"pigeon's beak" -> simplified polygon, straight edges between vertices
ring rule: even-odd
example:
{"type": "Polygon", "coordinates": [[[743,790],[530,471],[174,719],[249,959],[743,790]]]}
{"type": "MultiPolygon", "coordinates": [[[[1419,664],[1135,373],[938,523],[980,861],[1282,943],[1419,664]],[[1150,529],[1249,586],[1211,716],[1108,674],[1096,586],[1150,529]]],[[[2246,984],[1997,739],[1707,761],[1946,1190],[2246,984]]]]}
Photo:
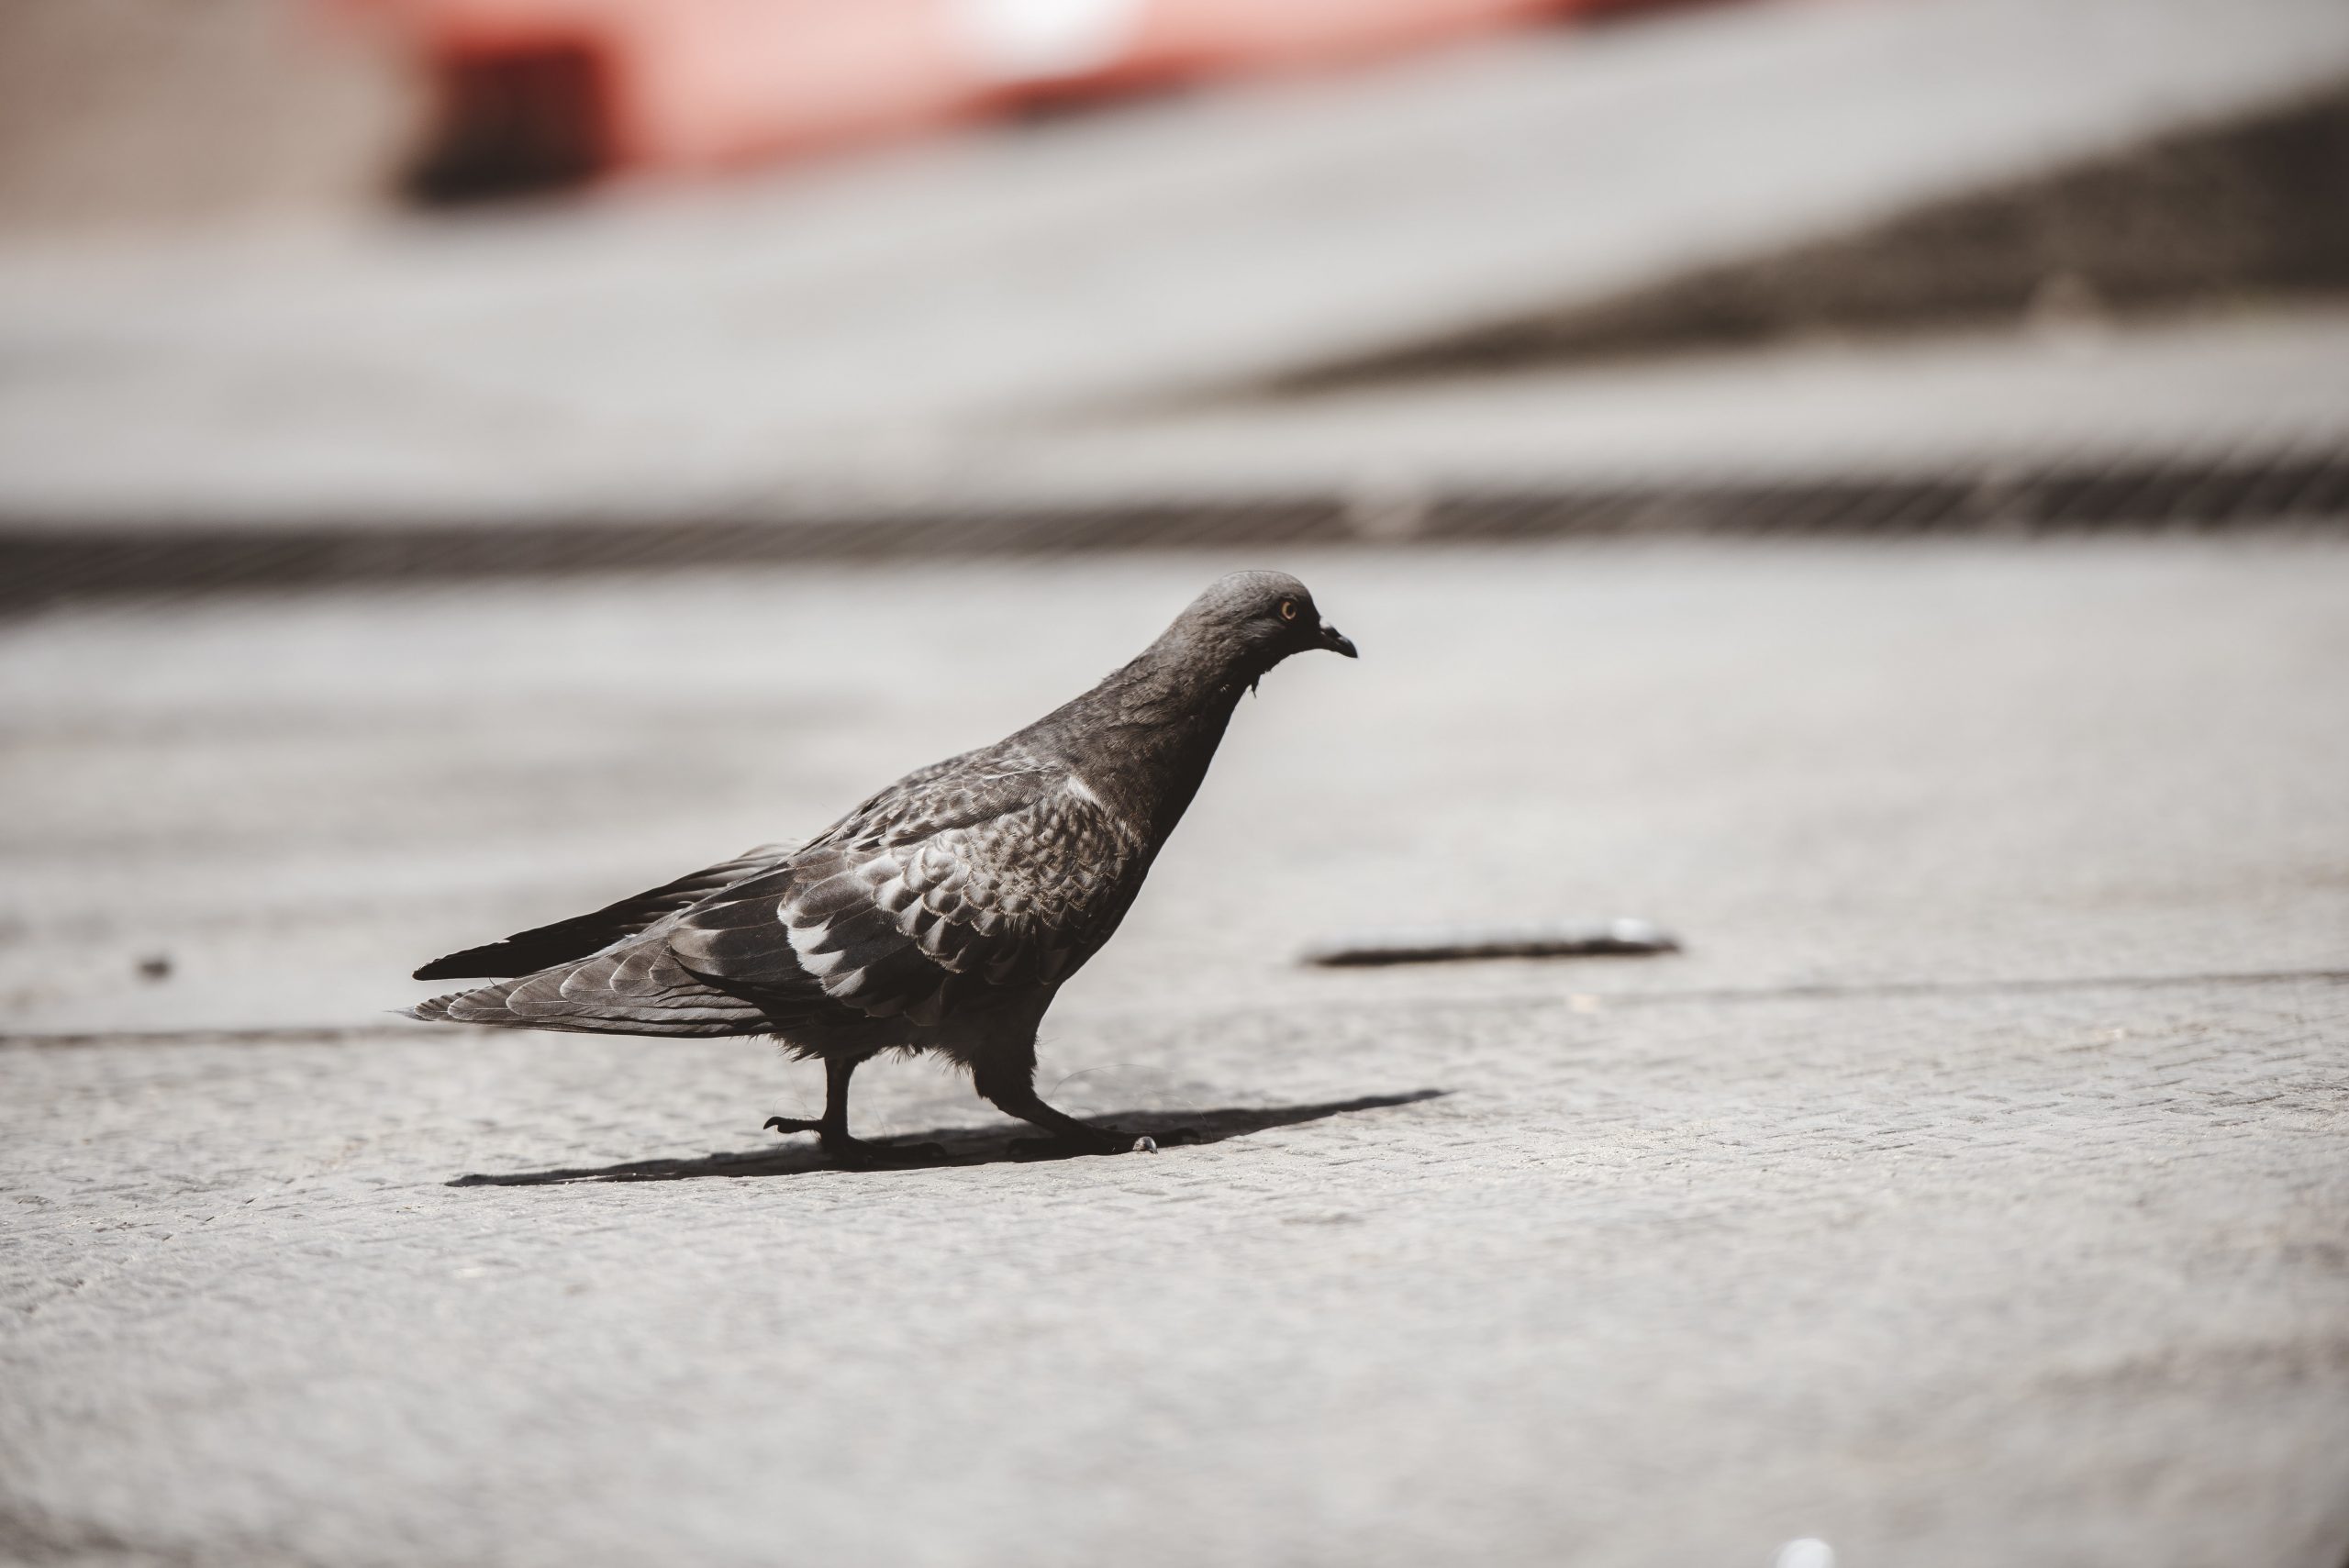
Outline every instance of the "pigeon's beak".
{"type": "Polygon", "coordinates": [[[1354,642],[1324,621],[1319,628],[1319,643],[1321,647],[1348,658],[1358,658],[1358,653],[1354,642]]]}

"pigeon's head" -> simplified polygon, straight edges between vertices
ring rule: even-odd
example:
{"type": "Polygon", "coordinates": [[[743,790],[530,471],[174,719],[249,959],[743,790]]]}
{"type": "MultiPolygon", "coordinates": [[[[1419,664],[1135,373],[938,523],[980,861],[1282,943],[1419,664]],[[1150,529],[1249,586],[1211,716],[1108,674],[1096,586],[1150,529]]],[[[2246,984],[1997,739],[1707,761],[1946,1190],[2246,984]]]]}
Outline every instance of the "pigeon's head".
{"type": "Polygon", "coordinates": [[[1213,584],[1177,620],[1175,629],[1187,635],[1186,639],[1229,655],[1237,653],[1252,678],[1296,653],[1323,649],[1351,658],[1358,657],[1353,642],[1322,619],[1309,591],[1297,579],[1281,573],[1255,571],[1232,573],[1213,584]]]}

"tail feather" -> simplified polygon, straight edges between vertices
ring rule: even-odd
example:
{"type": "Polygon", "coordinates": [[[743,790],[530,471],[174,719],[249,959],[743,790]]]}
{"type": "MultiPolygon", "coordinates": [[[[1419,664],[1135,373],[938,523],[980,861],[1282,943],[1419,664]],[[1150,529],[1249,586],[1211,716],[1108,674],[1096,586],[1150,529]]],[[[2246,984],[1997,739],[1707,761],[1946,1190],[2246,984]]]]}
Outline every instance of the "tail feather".
{"type": "Polygon", "coordinates": [[[518,978],[427,999],[408,1009],[408,1016],[426,1021],[506,1028],[681,1037],[718,1037],[774,1032],[779,1024],[768,1011],[744,998],[715,989],[685,969],[658,940],[618,948],[574,962],[555,965],[518,978]]]}
{"type": "Polygon", "coordinates": [[[402,1015],[420,1021],[432,1022],[448,1021],[451,1005],[459,999],[462,993],[446,995],[427,999],[406,1008],[398,1010],[402,1015]]]}

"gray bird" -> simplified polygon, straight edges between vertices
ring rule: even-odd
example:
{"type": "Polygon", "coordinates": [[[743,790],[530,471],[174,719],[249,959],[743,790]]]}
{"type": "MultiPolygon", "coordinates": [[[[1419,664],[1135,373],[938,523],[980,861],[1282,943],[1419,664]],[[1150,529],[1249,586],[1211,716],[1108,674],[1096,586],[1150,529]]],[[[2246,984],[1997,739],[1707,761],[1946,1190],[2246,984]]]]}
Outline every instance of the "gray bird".
{"type": "Polygon", "coordinates": [[[1355,658],[1353,643],[1322,620],[1306,586],[1287,574],[1249,571],[1216,582],[1138,657],[1086,693],[1003,740],[906,775],[800,846],[766,846],[596,911],[440,959],[415,972],[417,979],[518,976],[418,1004],[411,1017],[475,1025],[674,1037],[768,1036],[826,1065],[827,1104],[818,1120],[769,1119],[781,1132],[814,1131],[831,1158],[860,1163],[901,1153],[849,1134],[846,1095],[855,1067],[885,1050],[934,1051],[968,1068],[980,1096],[1085,1151],[1113,1151],[1133,1141],[1051,1107],[1033,1088],[1037,1029],[1058,989],[1111,937],[1202,782],[1241,695],[1287,656],[1319,648],[1355,658]]]}

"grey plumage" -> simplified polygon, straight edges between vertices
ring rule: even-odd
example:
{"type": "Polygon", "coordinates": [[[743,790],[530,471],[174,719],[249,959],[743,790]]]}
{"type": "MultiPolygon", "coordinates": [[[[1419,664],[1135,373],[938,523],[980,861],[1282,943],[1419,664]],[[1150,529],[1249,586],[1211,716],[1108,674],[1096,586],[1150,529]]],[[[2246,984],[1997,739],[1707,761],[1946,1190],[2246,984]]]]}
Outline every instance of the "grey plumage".
{"type": "Polygon", "coordinates": [[[1283,573],[1240,573],[1212,584],[1142,654],[1083,695],[999,742],[915,772],[872,796],[805,845],[763,847],[607,907],[426,964],[417,977],[515,976],[418,1005],[415,1018],[506,1027],[664,1036],[769,1035],[827,1064],[827,1110],[814,1122],[769,1121],[785,1131],[815,1130],[835,1156],[871,1158],[884,1152],[848,1135],[845,1091],[855,1066],[884,1049],[933,1050],[970,1068],[977,1092],[1006,1111],[1094,1148],[1123,1147],[1121,1140],[1048,1106],[1032,1089],[1036,1028],[1056,992],[1113,934],[1200,784],[1241,694],[1289,654],[1319,648],[1354,656],[1353,643],[1321,620],[1304,584],[1283,573]]]}

